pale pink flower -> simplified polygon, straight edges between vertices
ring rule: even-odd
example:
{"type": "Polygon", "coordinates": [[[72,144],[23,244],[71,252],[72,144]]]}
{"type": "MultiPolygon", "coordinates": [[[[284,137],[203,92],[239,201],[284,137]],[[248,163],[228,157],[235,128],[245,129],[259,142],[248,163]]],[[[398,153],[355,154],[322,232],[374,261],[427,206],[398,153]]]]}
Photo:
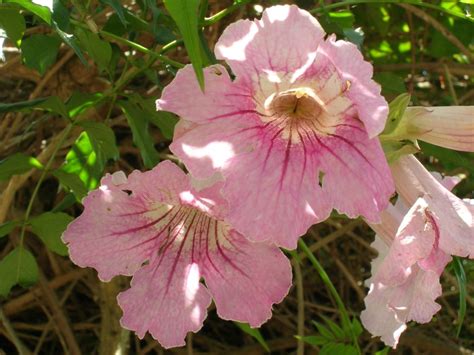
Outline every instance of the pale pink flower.
{"type": "Polygon", "coordinates": [[[91,192],[84,200],[84,213],[70,224],[62,238],[68,245],[71,259],[80,267],[95,267],[101,280],[106,281],[117,275],[132,275],[131,288],[118,295],[118,302],[123,311],[122,326],[135,332],[141,338],[148,332],[166,348],[184,345],[184,338],[189,331],[196,332],[201,328],[212,298],[215,302],[217,313],[221,318],[249,323],[253,327],[257,327],[271,317],[272,305],[281,301],[288,292],[292,279],[290,262],[277,247],[261,243],[251,243],[221,219],[227,207],[219,192],[219,183],[197,191],[188,177],[175,165],[166,160],[150,171],[143,173],[135,170],[128,178],[121,172],[106,175],[102,180],[100,188],[91,192]]]}
{"type": "Polygon", "coordinates": [[[472,206],[468,203],[460,199],[443,186],[413,155],[407,155],[402,157],[391,165],[392,174],[395,182],[397,192],[407,206],[411,206],[421,197],[426,201],[431,215],[434,221],[438,226],[440,235],[439,246],[443,251],[451,255],[474,258],[474,219],[472,206]]]}
{"type": "Polygon", "coordinates": [[[405,112],[403,123],[403,129],[406,133],[406,136],[418,139],[440,146],[456,150],[474,152],[474,106],[450,106],[446,107],[408,107],[405,112]]]}
{"type": "Polygon", "coordinates": [[[372,79],[372,66],[364,60],[356,46],[346,41],[337,41],[333,35],[324,40],[325,34],[319,23],[309,13],[294,6],[273,6],[264,11],[261,21],[240,20],[228,27],[217,42],[215,50],[217,58],[226,60],[236,77],[233,81],[223,66],[215,65],[205,69],[205,92],[201,92],[190,65],[180,70],[157,102],[157,109],[175,112],[189,123],[181,125],[170,148],[197,178],[204,178],[219,172],[224,178],[223,195],[231,204],[228,219],[235,228],[254,240],[270,239],[285,248],[295,248],[297,239],[313,224],[326,219],[333,207],[351,217],[362,215],[370,221],[376,222],[394,190],[389,170],[377,136],[384,128],[388,109],[387,103],[380,94],[380,87],[372,79]]]}
{"type": "MultiPolygon", "coordinates": [[[[370,224],[377,233],[373,246],[379,253],[378,257],[372,261],[372,277],[366,282],[370,289],[365,301],[366,308],[361,314],[362,324],[375,336],[380,336],[384,343],[395,348],[409,320],[427,324],[442,307],[434,301],[441,295],[442,291],[439,279],[442,272],[451,259],[452,248],[444,249],[444,239],[451,239],[457,236],[446,234],[459,232],[459,228],[449,231],[459,222],[449,214],[445,217],[432,210],[430,195],[433,191],[426,185],[427,190],[414,201],[409,210],[405,202],[411,203],[412,199],[405,200],[400,196],[395,206],[390,205],[382,214],[382,224],[370,224]]],[[[430,177],[431,188],[441,189],[447,192],[460,180],[452,177],[442,179],[436,175],[432,175],[425,171],[430,177]]],[[[465,250],[461,255],[471,254],[474,241],[472,224],[464,228],[468,240],[463,241],[465,250]]],[[[394,169],[398,169],[398,165],[418,165],[411,156],[402,160],[394,169]]],[[[404,184],[418,184],[418,188],[422,188],[417,181],[410,180],[404,184]]],[[[423,172],[420,180],[426,180],[428,176],[423,172]]],[[[402,183],[395,178],[396,184],[402,183]]]]}

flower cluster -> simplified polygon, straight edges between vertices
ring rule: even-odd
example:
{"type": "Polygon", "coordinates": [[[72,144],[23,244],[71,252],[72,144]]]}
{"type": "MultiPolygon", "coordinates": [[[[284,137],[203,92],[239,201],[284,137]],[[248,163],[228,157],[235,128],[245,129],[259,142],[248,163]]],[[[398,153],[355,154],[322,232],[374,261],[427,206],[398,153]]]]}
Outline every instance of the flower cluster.
{"type": "MultiPolygon", "coordinates": [[[[186,334],[201,328],[212,298],[220,318],[250,323],[256,328],[271,317],[272,306],[283,299],[291,286],[292,277],[290,263],[279,248],[295,249],[298,238],[313,224],[325,220],[334,208],[350,217],[363,216],[379,234],[375,246],[383,248],[373,272],[362,318],[367,329],[393,347],[408,320],[427,321],[440,307],[433,301],[440,293],[439,276],[452,255],[473,256],[472,207],[464,204],[425,173],[413,157],[403,158],[389,168],[378,137],[385,127],[388,106],[372,76],[372,67],[353,44],[327,36],[316,19],[296,6],[274,6],[264,11],[261,20],[242,20],[230,25],[216,43],[216,58],[226,61],[235,76],[233,80],[224,65],[212,65],[204,70],[205,90],[201,91],[191,66],[181,69],[157,102],[157,109],[174,112],[180,117],[170,149],[186,166],[191,175],[186,175],[174,163],[164,161],[148,172],[135,171],[127,177],[121,172],[106,175],[97,189],[84,198],[84,212],[68,228],[63,237],[69,248],[71,258],[78,266],[95,268],[101,280],[107,281],[116,275],[132,275],[131,288],[117,296],[123,312],[122,325],[143,337],[147,331],[165,347],[183,346],[186,334]],[[402,202],[411,209],[391,206],[389,202],[396,186],[402,202]]],[[[427,138],[436,135],[422,132],[427,138]]]]}

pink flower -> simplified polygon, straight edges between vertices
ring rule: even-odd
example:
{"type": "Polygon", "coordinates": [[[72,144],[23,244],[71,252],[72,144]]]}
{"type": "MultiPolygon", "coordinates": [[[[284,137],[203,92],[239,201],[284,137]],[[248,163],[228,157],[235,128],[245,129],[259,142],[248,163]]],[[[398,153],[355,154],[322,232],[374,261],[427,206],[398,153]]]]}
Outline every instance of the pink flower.
{"type": "Polygon", "coordinates": [[[418,139],[437,145],[456,150],[474,152],[474,106],[450,106],[448,107],[408,107],[405,112],[404,116],[404,138],[411,137],[418,139]]]}
{"type": "Polygon", "coordinates": [[[312,224],[326,219],[333,207],[351,217],[362,215],[372,222],[379,221],[379,214],[387,205],[394,188],[387,164],[377,136],[384,128],[388,107],[380,92],[380,87],[372,79],[372,66],[364,60],[356,46],[348,42],[336,40],[333,35],[324,40],[325,34],[319,23],[309,13],[294,6],[272,6],[263,12],[261,21],[242,20],[230,25],[224,32],[216,45],[215,52],[218,59],[226,60],[237,78],[232,81],[224,66],[214,65],[205,69],[205,93],[201,92],[190,65],[182,69],[157,102],[157,109],[171,111],[182,117],[188,123],[181,125],[170,148],[183,161],[194,176],[204,178],[219,172],[224,178],[223,195],[231,204],[228,220],[239,231],[256,241],[270,239],[278,245],[295,249],[297,240],[312,224]]]}
{"type": "Polygon", "coordinates": [[[438,225],[440,234],[439,247],[448,254],[460,256],[474,258],[474,224],[473,209],[471,205],[457,197],[441,184],[433,175],[429,173],[419,161],[412,155],[402,157],[391,166],[397,192],[407,206],[412,206],[421,196],[426,202],[433,220],[438,225]]]}
{"type": "Polygon", "coordinates": [[[191,331],[196,332],[202,327],[212,297],[216,305],[217,312],[220,318],[247,322],[253,327],[259,326],[271,317],[272,304],[282,301],[291,286],[291,267],[288,260],[277,247],[261,243],[252,243],[222,220],[227,204],[220,196],[218,184],[198,190],[192,185],[188,176],[172,163],[165,161],[150,171],[143,173],[135,171],[127,178],[123,172],[106,175],[102,180],[100,188],[91,192],[83,201],[85,208],[83,214],[70,224],[62,238],[68,245],[71,259],[80,267],[95,267],[101,280],[106,281],[117,275],[133,275],[130,289],[118,295],[118,301],[123,311],[122,326],[136,332],[141,339],[147,331],[166,348],[183,345],[186,334],[191,331]],[[199,281],[205,278],[205,285],[199,281]]]}
{"type": "Polygon", "coordinates": [[[372,276],[367,282],[370,289],[365,301],[366,308],[361,314],[362,324],[375,336],[380,336],[384,343],[395,348],[401,334],[406,328],[406,322],[428,323],[441,307],[435,300],[442,294],[439,278],[445,267],[449,262],[454,251],[463,256],[472,255],[474,240],[471,208],[471,223],[463,225],[459,218],[447,213],[455,199],[469,211],[470,207],[464,202],[458,199],[447,190],[455,186],[459,180],[455,178],[445,178],[441,183],[437,181],[442,179],[427,172],[414,156],[401,158],[393,167],[397,189],[403,185],[409,186],[402,191],[418,189],[419,197],[399,191],[400,196],[395,206],[390,205],[382,214],[382,224],[370,224],[377,233],[373,246],[380,253],[372,263],[372,276]],[[455,237],[459,239],[455,248],[449,245],[455,237]],[[442,204],[446,207],[444,211],[436,208],[442,204]],[[433,198],[442,200],[433,204],[433,198]],[[406,207],[406,203],[412,204],[411,208],[406,207]],[[456,235],[460,232],[466,233],[463,235],[456,235]],[[452,200],[446,200],[447,195],[452,200]],[[465,248],[460,253],[459,248],[465,248]],[[407,174],[404,181],[403,174],[407,174]]]}

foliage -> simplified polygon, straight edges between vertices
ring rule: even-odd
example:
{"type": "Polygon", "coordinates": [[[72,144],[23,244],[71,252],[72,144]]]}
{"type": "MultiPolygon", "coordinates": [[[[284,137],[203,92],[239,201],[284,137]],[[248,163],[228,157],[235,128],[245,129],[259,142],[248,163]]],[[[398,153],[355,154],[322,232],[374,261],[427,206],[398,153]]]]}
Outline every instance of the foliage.
{"type": "MultiPolygon", "coordinates": [[[[22,0],[0,0],[0,61],[0,80],[6,87],[1,90],[0,117],[0,203],[0,295],[10,300],[28,291],[22,290],[37,283],[40,272],[51,276],[65,268],[67,250],[60,237],[67,225],[80,211],[80,201],[97,186],[105,172],[150,168],[169,156],[168,147],[177,119],[172,113],[154,111],[154,101],[179,68],[191,62],[201,87],[205,91],[202,68],[216,60],[209,49],[228,23],[241,18],[259,16],[259,5],[269,6],[279,1],[254,2],[247,0],[209,2],[205,0],[134,1],[98,0],[87,1],[67,0],[42,1],[22,0]]],[[[390,141],[390,133],[396,131],[397,120],[407,103],[418,105],[473,105],[473,18],[474,3],[468,0],[403,1],[371,0],[320,1],[298,0],[297,4],[315,14],[327,31],[356,44],[375,65],[375,78],[381,85],[383,94],[392,104],[393,127],[387,126],[385,148],[390,160],[406,153],[421,150],[420,156],[431,170],[464,176],[464,181],[454,190],[458,196],[474,198],[474,153],[455,152],[425,143],[390,141]],[[395,97],[409,92],[410,96],[395,97]]],[[[351,291],[339,296],[333,277],[338,277],[331,254],[321,251],[316,255],[308,254],[305,269],[315,266],[328,289],[327,304],[335,302],[341,326],[326,316],[314,324],[318,333],[297,338],[327,353],[355,354],[367,343],[373,351],[383,348],[363,334],[358,319],[349,316],[352,310],[359,312],[362,306],[351,291]]],[[[458,328],[449,330],[449,339],[472,348],[472,329],[460,328],[469,312],[465,304],[472,291],[467,282],[474,276],[472,262],[455,260],[449,272],[458,280],[456,298],[446,300],[459,308],[458,328]]],[[[256,331],[244,324],[237,324],[242,331],[236,338],[248,334],[266,350],[273,349],[268,337],[276,337],[274,331],[256,331]]],[[[368,268],[367,252],[360,255],[359,269],[368,268]]],[[[72,340],[66,336],[62,346],[70,350],[72,340]]],[[[93,351],[88,345],[79,344],[84,352],[93,351]]],[[[49,341],[49,351],[60,351],[49,341]]],[[[361,230],[367,240],[371,238],[367,231],[361,230]]],[[[332,229],[326,225],[320,229],[326,232],[332,229]]],[[[338,254],[341,247],[334,247],[333,253],[338,254]]],[[[303,252],[308,253],[308,246],[300,247],[303,252]]]]}

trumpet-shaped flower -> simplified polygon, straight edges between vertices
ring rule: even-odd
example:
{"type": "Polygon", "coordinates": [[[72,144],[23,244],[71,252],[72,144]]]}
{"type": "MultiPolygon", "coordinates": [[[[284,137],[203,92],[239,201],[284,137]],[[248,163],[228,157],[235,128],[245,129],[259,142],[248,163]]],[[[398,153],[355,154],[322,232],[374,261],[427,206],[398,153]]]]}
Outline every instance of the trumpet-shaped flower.
{"type": "Polygon", "coordinates": [[[235,228],[254,240],[270,239],[285,248],[295,248],[297,239],[314,223],[326,219],[333,207],[351,217],[362,215],[370,221],[378,221],[380,211],[385,208],[394,189],[389,170],[377,136],[384,129],[388,108],[387,103],[380,94],[380,87],[372,79],[372,66],[364,60],[356,46],[346,41],[337,41],[333,35],[324,39],[325,33],[319,23],[309,13],[294,6],[275,6],[264,10],[261,20],[242,20],[230,25],[221,36],[215,47],[216,58],[227,61],[236,78],[232,81],[224,66],[214,65],[205,69],[205,92],[201,91],[190,65],[180,70],[157,102],[157,109],[175,112],[190,124],[181,125],[170,148],[186,165],[192,174],[201,179],[219,172],[224,177],[223,196],[232,203],[227,219],[235,228]]]}
{"type": "Polygon", "coordinates": [[[401,158],[394,163],[391,167],[397,191],[399,195],[407,206],[412,206],[421,196],[426,202],[433,220],[439,226],[439,246],[441,250],[451,255],[474,258],[474,213],[472,205],[460,199],[452,193],[446,188],[431,174],[424,167],[412,154],[401,158]]]}
{"type": "Polygon", "coordinates": [[[186,175],[176,166],[169,162],[164,162],[145,174],[135,170],[128,178],[121,172],[106,176],[102,179],[100,188],[91,192],[84,200],[84,213],[70,224],[62,238],[68,245],[71,259],[79,266],[95,268],[101,280],[107,281],[116,275],[132,275],[131,288],[118,295],[118,302],[123,311],[122,326],[136,332],[141,339],[147,331],[166,348],[183,345],[186,334],[191,331],[196,332],[201,328],[212,298],[215,302],[218,315],[222,318],[246,322],[255,328],[271,317],[272,304],[282,301],[291,286],[291,268],[288,260],[277,247],[261,243],[252,243],[221,219],[227,207],[219,192],[219,183],[197,190],[186,175]]]}
{"type": "Polygon", "coordinates": [[[447,107],[408,107],[405,112],[403,122],[404,128],[406,131],[406,138],[410,137],[422,140],[437,145],[456,150],[474,152],[474,106],[449,106],[447,107]]]}
{"type": "MultiPolygon", "coordinates": [[[[362,324],[375,336],[379,336],[386,344],[395,348],[402,333],[406,328],[406,322],[413,321],[426,324],[442,307],[435,301],[442,293],[439,277],[450,260],[453,248],[444,248],[445,239],[451,240],[455,235],[448,235],[447,231],[454,233],[459,232],[459,220],[448,214],[444,219],[436,209],[432,208],[429,192],[434,190],[428,189],[425,193],[416,199],[410,209],[406,205],[407,200],[401,195],[394,206],[390,205],[382,214],[382,224],[370,224],[377,233],[373,246],[380,254],[372,263],[372,276],[367,282],[369,293],[365,300],[366,309],[361,313],[362,324]]],[[[418,177],[423,181],[430,177],[429,181],[436,189],[449,190],[459,181],[455,178],[442,179],[427,172],[418,177]]],[[[474,231],[472,224],[465,228],[467,240],[462,242],[466,250],[460,254],[466,255],[472,252],[474,231]]],[[[409,157],[397,164],[419,165],[409,157]]],[[[468,207],[467,203],[460,201],[468,207]]],[[[409,183],[415,183],[412,179],[409,183]]]]}

